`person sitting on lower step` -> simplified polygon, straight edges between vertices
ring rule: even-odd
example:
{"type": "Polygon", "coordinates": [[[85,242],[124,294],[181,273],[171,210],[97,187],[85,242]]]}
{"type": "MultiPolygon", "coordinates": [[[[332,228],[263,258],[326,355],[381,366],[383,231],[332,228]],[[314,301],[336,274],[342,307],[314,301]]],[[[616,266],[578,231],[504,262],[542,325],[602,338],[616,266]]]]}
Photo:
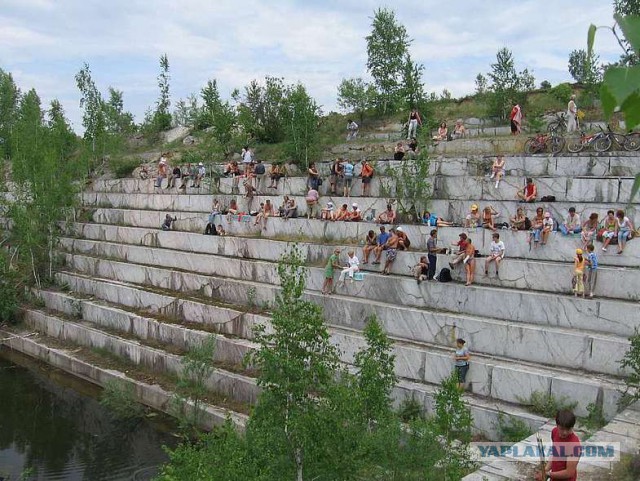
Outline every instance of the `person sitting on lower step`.
{"type": "Polygon", "coordinates": [[[161,226],[161,229],[166,231],[171,230],[172,230],[173,226],[173,224],[177,219],[177,217],[173,217],[169,214],[166,214],[165,218],[161,226]]]}

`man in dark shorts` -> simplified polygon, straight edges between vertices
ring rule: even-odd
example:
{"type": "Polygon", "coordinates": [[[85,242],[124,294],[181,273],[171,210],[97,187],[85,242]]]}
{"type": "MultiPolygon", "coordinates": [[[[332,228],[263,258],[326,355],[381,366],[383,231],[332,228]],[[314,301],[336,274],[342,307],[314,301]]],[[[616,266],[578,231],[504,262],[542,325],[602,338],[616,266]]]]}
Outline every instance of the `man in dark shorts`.
{"type": "Polygon", "coordinates": [[[366,159],[363,159],[362,162],[361,174],[362,184],[362,194],[364,197],[368,197],[370,193],[370,186],[374,172],[373,168],[366,159]]]}

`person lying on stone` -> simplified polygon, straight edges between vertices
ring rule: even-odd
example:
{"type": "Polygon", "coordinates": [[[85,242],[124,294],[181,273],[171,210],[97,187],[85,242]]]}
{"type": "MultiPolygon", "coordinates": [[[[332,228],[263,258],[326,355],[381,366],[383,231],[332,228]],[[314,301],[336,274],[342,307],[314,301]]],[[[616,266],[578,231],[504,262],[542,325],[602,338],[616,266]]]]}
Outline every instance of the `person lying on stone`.
{"type": "Polygon", "coordinates": [[[442,218],[436,215],[431,213],[428,211],[424,211],[421,220],[422,224],[434,227],[448,227],[453,225],[453,223],[446,221],[442,218]]]}

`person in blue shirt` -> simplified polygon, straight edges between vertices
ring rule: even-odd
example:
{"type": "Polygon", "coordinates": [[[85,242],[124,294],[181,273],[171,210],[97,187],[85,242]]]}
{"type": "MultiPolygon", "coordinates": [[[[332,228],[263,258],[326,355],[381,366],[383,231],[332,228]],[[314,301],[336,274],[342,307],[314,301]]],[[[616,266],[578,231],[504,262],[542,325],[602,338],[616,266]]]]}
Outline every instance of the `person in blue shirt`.
{"type": "Polygon", "coordinates": [[[594,291],[596,286],[597,280],[598,259],[596,254],[594,251],[595,249],[593,244],[589,244],[586,248],[587,252],[586,261],[586,268],[584,276],[584,282],[585,294],[588,290],[590,299],[594,297],[594,291]]]}
{"type": "Polygon", "coordinates": [[[343,196],[349,198],[351,189],[354,175],[354,166],[350,160],[346,160],[343,166],[343,177],[344,181],[343,192],[343,196]]]}
{"type": "Polygon", "coordinates": [[[373,264],[380,264],[380,260],[383,250],[385,250],[385,245],[390,236],[390,235],[386,230],[384,226],[380,226],[380,233],[377,238],[377,245],[374,249],[375,257],[373,264]]]}
{"type": "Polygon", "coordinates": [[[448,222],[443,219],[435,214],[430,213],[429,211],[424,211],[421,221],[423,224],[434,227],[439,227],[452,226],[453,224],[452,222],[448,222]]]}

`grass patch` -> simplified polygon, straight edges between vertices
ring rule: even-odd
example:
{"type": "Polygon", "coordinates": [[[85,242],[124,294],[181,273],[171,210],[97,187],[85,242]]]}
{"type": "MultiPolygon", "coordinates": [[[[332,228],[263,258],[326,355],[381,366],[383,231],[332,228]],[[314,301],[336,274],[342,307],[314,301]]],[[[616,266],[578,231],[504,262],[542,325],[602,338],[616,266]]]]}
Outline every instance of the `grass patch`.
{"type": "Polygon", "coordinates": [[[142,164],[141,160],[137,158],[125,157],[115,157],[109,160],[111,170],[116,178],[124,178],[131,177],[134,170],[142,164]]]}

